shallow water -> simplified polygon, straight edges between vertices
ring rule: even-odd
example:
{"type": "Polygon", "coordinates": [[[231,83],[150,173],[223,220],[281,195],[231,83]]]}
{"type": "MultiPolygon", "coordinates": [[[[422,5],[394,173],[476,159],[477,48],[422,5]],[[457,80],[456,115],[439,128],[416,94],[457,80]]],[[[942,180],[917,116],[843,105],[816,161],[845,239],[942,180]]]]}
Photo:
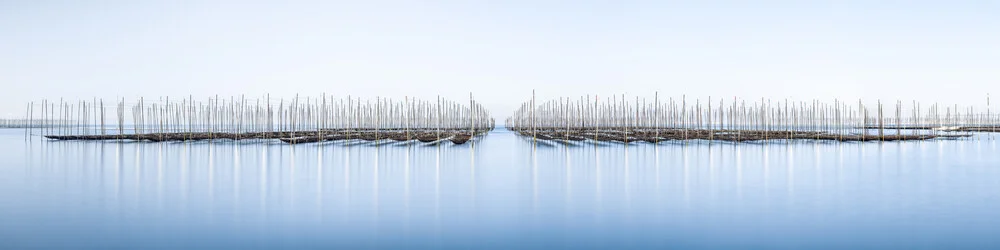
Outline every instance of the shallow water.
{"type": "Polygon", "coordinates": [[[185,142],[164,143],[25,141],[23,130],[0,130],[0,248],[53,247],[95,248],[152,246],[209,248],[232,247],[469,248],[730,247],[797,248],[811,247],[1000,248],[1000,153],[997,141],[984,139],[878,143],[819,143],[813,142],[741,144],[699,142],[650,144],[583,144],[535,143],[501,129],[478,141],[463,145],[340,143],[289,145],[279,143],[185,142]]]}

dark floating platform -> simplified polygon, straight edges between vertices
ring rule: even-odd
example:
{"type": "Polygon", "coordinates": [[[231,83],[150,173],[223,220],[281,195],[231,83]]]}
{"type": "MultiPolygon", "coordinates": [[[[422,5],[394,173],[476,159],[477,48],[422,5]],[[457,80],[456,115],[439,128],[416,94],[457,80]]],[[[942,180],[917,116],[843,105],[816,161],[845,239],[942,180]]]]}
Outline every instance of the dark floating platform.
{"type": "Polygon", "coordinates": [[[864,127],[858,127],[861,129],[882,129],[887,131],[890,130],[932,130],[948,132],[1000,132],[1000,126],[887,126],[883,127],[873,126],[866,126],[864,127]]]}
{"type": "Polygon", "coordinates": [[[936,103],[925,109],[916,101],[908,110],[900,100],[886,108],[881,99],[871,105],[861,100],[846,102],[835,99],[832,104],[815,99],[808,101],[756,99],[746,100],[737,97],[717,99],[710,97],[706,101],[696,98],[689,100],[686,95],[663,99],[654,91],[652,100],[640,97],[628,98],[624,95],[569,97],[538,101],[533,91],[531,97],[523,102],[505,121],[506,128],[525,137],[541,140],[615,142],[621,143],[696,140],[738,142],[785,140],[835,141],[842,142],[895,141],[918,141],[948,138],[967,138],[982,132],[1000,132],[1000,116],[990,112],[988,96],[985,112],[976,112],[976,107],[941,106],[936,103]]]}
{"type": "Polygon", "coordinates": [[[664,141],[687,140],[701,140],[739,142],[744,142],[774,140],[821,140],[847,142],[853,141],[857,142],[876,141],[917,141],[941,138],[953,138],[970,137],[972,134],[940,134],[934,135],[930,134],[922,135],[917,134],[903,135],[842,134],[811,131],[774,131],[752,130],[719,130],[697,129],[683,129],[671,128],[665,129],[645,128],[641,129],[609,128],[598,129],[588,128],[572,128],[568,129],[562,128],[513,128],[512,130],[523,136],[544,140],[580,141],[586,140],[627,143],[634,142],[645,142],[656,143],[664,141]]]}
{"type": "Polygon", "coordinates": [[[169,133],[157,133],[102,135],[45,135],[46,138],[54,140],[125,140],[158,142],[173,141],[227,140],[268,140],[275,139],[289,144],[312,143],[330,141],[354,140],[377,141],[381,140],[406,141],[417,141],[425,143],[444,141],[450,141],[455,144],[463,144],[475,137],[485,135],[489,130],[456,130],[452,129],[430,130],[372,129],[327,129],[316,131],[253,132],[239,133],[212,133],[208,132],[188,133],[181,132],[169,133]]]}
{"type": "Polygon", "coordinates": [[[407,96],[402,100],[380,97],[370,100],[350,97],[344,98],[325,95],[300,98],[298,94],[292,99],[271,99],[269,95],[247,98],[241,95],[222,98],[215,96],[203,101],[196,100],[191,96],[180,98],[163,97],[147,100],[141,97],[133,103],[122,99],[107,103],[103,100],[83,100],[72,102],[42,100],[39,106],[30,101],[23,120],[0,120],[0,125],[35,125],[41,127],[24,129],[26,139],[38,134],[50,140],[103,141],[116,140],[163,142],[174,141],[229,140],[247,140],[254,141],[275,140],[290,144],[353,140],[437,143],[448,140],[455,144],[464,144],[495,129],[495,122],[488,110],[476,101],[470,92],[468,101],[454,102],[439,97],[434,100],[421,100],[407,96]]]}

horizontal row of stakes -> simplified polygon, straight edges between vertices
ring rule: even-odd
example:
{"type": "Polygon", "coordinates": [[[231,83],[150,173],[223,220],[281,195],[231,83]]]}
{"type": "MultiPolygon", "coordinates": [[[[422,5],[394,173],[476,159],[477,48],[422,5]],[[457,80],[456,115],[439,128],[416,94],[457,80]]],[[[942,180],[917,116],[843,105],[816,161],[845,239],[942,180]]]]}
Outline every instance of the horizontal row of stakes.
{"type": "Polygon", "coordinates": [[[433,142],[450,141],[456,144],[462,144],[487,133],[496,126],[489,112],[473,99],[471,93],[468,102],[455,102],[440,98],[430,101],[406,97],[401,100],[377,97],[373,101],[350,97],[340,98],[325,96],[273,100],[268,96],[249,99],[243,96],[224,98],[214,97],[199,101],[192,98],[161,98],[154,101],[141,98],[128,103],[124,98],[110,102],[98,99],[70,102],[45,100],[29,103],[24,119],[10,121],[7,126],[25,128],[26,138],[39,133],[42,137],[54,140],[114,140],[163,141],[232,140],[278,140],[288,143],[301,143],[352,140],[379,141],[383,140],[433,142]]]}
{"type": "MultiPolygon", "coordinates": [[[[278,140],[288,143],[300,143],[353,140],[379,141],[383,140],[433,142],[450,141],[459,145],[494,130],[495,123],[489,111],[473,99],[471,93],[468,102],[457,102],[440,99],[429,101],[405,97],[401,101],[378,97],[373,100],[325,96],[273,100],[268,96],[248,99],[242,96],[225,98],[213,97],[206,100],[160,98],[154,101],[141,98],[129,102],[121,98],[111,103],[98,99],[69,102],[46,100],[29,103],[23,119],[0,120],[1,127],[25,128],[25,133],[55,140],[130,140],[153,141],[238,140],[278,140]]],[[[848,102],[835,100],[831,103],[816,101],[714,99],[660,98],[658,94],[651,99],[621,96],[561,98],[538,103],[533,92],[531,98],[523,103],[504,123],[508,130],[536,140],[614,142],[658,142],[676,140],[697,140],[738,142],[784,140],[876,141],[899,141],[970,137],[977,132],[998,132],[1000,119],[990,111],[988,96],[985,109],[950,105],[895,102],[887,105],[879,101],[872,107],[860,100],[848,102]]]]}
{"type": "Polygon", "coordinates": [[[622,96],[561,98],[538,103],[533,93],[531,99],[523,103],[505,122],[505,128],[535,140],[613,142],[650,142],[698,140],[735,142],[787,140],[825,140],[841,142],[854,141],[907,141],[971,137],[974,132],[999,132],[998,117],[990,113],[988,96],[985,110],[972,107],[962,108],[937,104],[925,106],[917,102],[908,103],[910,108],[900,101],[887,105],[879,101],[873,106],[868,106],[861,99],[854,103],[835,100],[832,104],[818,101],[802,102],[788,101],[724,99],[689,100],[685,97],[661,99],[656,93],[652,100],[622,96]]]}

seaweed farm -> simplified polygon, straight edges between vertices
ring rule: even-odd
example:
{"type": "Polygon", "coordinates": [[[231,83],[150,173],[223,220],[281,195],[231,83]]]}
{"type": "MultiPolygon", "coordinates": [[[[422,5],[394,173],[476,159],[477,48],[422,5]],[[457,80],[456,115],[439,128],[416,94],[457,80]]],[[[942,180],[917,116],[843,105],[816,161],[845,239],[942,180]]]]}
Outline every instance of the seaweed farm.
{"type": "MultiPolygon", "coordinates": [[[[355,140],[374,141],[416,141],[427,143],[446,141],[461,144],[485,134],[496,127],[490,111],[474,100],[470,94],[468,103],[440,99],[429,101],[406,97],[402,100],[377,97],[373,101],[356,98],[312,97],[285,99],[233,97],[224,98],[214,97],[207,100],[159,98],[154,101],[141,98],[128,103],[124,98],[110,104],[98,99],[72,102],[45,100],[28,104],[24,118],[0,120],[0,127],[25,129],[25,135],[57,140],[177,141],[218,140],[277,140],[289,144],[355,140]]],[[[975,133],[994,133],[1000,131],[1000,119],[990,111],[988,97],[986,107],[894,102],[887,104],[880,101],[870,106],[861,100],[853,102],[788,101],[725,99],[690,100],[686,97],[661,99],[657,93],[652,100],[622,95],[567,98],[537,102],[534,96],[525,102],[503,124],[509,130],[533,139],[573,142],[585,141],[630,143],[697,140],[735,142],[807,140],[830,141],[909,141],[970,138],[975,133]]]]}
{"type": "Polygon", "coordinates": [[[54,140],[127,140],[160,142],[165,141],[230,140],[278,140],[289,144],[353,140],[376,141],[382,140],[431,142],[450,141],[456,144],[463,144],[492,130],[495,124],[488,111],[475,101],[470,94],[469,102],[456,102],[439,98],[429,101],[405,97],[402,101],[378,97],[373,100],[363,100],[359,98],[309,97],[287,100],[265,97],[250,99],[244,97],[212,98],[205,100],[160,98],[154,101],[142,98],[129,102],[123,99],[110,103],[100,100],[69,102],[44,101],[29,103],[24,119],[9,123],[25,129],[27,134],[54,140]]]}
{"type": "Polygon", "coordinates": [[[818,101],[802,102],[788,101],[724,99],[689,100],[685,97],[663,100],[657,95],[652,99],[628,98],[624,95],[600,98],[595,97],[561,98],[537,103],[533,94],[531,100],[524,102],[505,122],[505,127],[521,135],[542,140],[612,142],[648,142],[653,143],[676,140],[699,140],[736,142],[788,140],[863,141],[909,141],[971,137],[973,132],[999,132],[998,117],[990,112],[988,97],[986,108],[952,106],[937,104],[925,106],[913,101],[909,106],[899,101],[887,104],[879,101],[873,106],[868,106],[861,100],[854,102],[835,101],[830,104],[818,101]]]}

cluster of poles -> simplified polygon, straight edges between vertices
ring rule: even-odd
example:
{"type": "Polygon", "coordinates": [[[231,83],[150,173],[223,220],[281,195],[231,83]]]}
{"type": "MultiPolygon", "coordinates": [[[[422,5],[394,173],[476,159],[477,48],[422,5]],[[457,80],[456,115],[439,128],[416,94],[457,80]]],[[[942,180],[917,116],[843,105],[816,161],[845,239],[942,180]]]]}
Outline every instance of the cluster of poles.
{"type": "Polygon", "coordinates": [[[50,122],[44,121],[41,119],[0,119],[0,128],[27,128],[34,127],[39,128],[45,123],[52,123],[50,122]]]}
{"type": "Polygon", "coordinates": [[[998,132],[1000,119],[989,111],[989,96],[985,109],[934,104],[926,106],[918,102],[906,103],[899,101],[888,104],[879,101],[873,106],[866,105],[862,100],[847,102],[836,100],[832,103],[791,101],[723,99],[689,100],[685,97],[661,99],[657,93],[652,100],[637,97],[629,98],[624,96],[561,98],[538,103],[533,93],[531,99],[523,103],[505,122],[505,127],[524,136],[542,140],[635,142],[642,141],[654,143],[672,140],[699,140],[736,142],[803,139],[841,141],[881,141],[926,140],[940,138],[970,137],[973,132],[998,132]]]}
{"type": "Polygon", "coordinates": [[[377,97],[372,101],[349,97],[339,98],[325,95],[317,97],[296,97],[289,100],[272,99],[268,96],[248,99],[244,96],[223,98],[216,96],[201,101],[190,97],[177,99],[166,97],[153,100],[140,98],[131,102],[121,99],[110,102],[98,99],[69,102],[44,100],[28,104],[25,117],[20,124],[28,135],[39,134],[45,138],[57,140],[113,140],[182,141],[229,139],[234,140],[278,140],[288,143],[299,143],[350,140],[378,141],[382,140],[434,142],[445,141],[461,144],[492,130],[496,125],[489,112],[470,96],[468,102],[457,102],[441,99],[427,101],[406,97],[402,100],[377,97]]]}
{"type": "MultiPolygon", "coordinates": [[[[378,141],[383,140],[433,142],[446,141],[461,144],[487,133],[496,127],[491,114],[470,95],[468,102],[455,102],[439,98],[429,101],[406,97],[400,100],[378,97],[366,100],[349,97],[324,96],[272,100],[268,95],[249,99],[244,96],[221,98],[217,96],[201,100],[165,97],[152,100],[142,98],[129,102],[122,98],[109,102],[100,99],[69,101],[44,100],[27,104],[24,119],[0,120],[0,127],[25,128],[26,135],[36,135],[55,140],[134,140],[147,141],[242,140],[278,140],[288,143],[301,143],[352,140],[378,141]]],[[[1000,117],[990,112],[989,96],[985,107],[895,102],[870,105],[860,100],[848,102],[837,100],[830,102],[813,101],[717,99],[660,98],[657,93],[652,100],[621,95],[566,98],[537,102],[534,93],[505,122],[506,128],[521,135],[543,140],[629,142],[657,142],[673,140],[744,141],[793,140],[798,139],[844,141],[896,141],[970,137],[974,132],[1000,132],[1000,117]]]]}

